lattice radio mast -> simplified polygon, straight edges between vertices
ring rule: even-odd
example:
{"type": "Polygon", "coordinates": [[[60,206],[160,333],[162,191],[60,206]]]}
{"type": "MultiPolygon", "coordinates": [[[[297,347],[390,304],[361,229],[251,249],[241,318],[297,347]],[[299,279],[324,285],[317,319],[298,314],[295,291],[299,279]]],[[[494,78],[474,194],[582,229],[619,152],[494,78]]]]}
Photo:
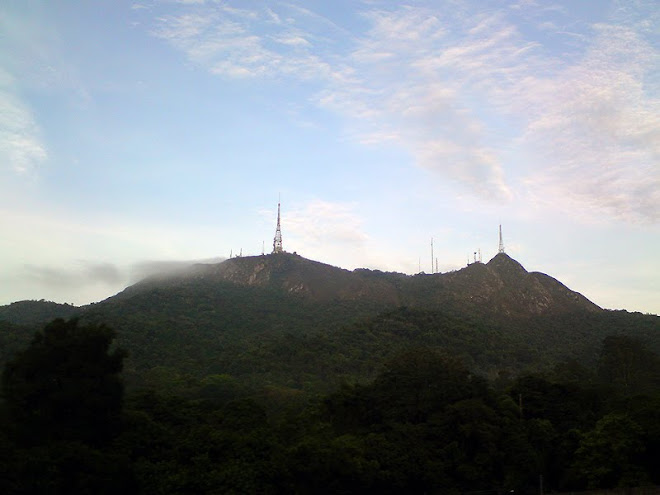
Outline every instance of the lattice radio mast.
{"type": "Polygon", "coordinates": [[[498,252],[500,253],[504,253],[505,251],[502,234],[502,228],[500,223],[499,228],[499,247],[498,252]]]}
{"type": "Polygon", "coordinates": [[[433,239],[431,236],[431,272],[432,274],[435,273],[433,263],[434,265],[434,260],[433,243],[433,239]]]}
{"type": "Polygon", "coordinates": [[[280,223],[280,202],[278,198],[278,208],[277,225],[273,243],[273,253],[282,253],[283,251],[282,243],[282,239],[280,223]]]}

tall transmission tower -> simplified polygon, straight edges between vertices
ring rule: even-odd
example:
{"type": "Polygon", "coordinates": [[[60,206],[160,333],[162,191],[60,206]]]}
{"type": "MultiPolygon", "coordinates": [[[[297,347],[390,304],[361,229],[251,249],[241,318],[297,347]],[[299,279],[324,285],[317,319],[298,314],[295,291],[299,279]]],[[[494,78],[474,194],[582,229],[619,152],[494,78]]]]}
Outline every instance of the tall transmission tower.
{"type": "Polygon", "coordinates": [[[435,273],[433,264],[434,262],[433,243],[433,239],[431,236],[431,272],[432,274],[435,273]]]}
{"type": "Polygon", "coordinates": [[[505,251],[502,234],[502,227],[500,223],[499,228],[499,246],[498,253],[504,253],[505,251]]]}
{"type": "Polygon", "coordinates": [[[273,243],[273,253],[282,253],[283,251],[282,243],[282,239],[280,223],[280,203],[278,199],[278,208],[277,225],[273,243]]]}

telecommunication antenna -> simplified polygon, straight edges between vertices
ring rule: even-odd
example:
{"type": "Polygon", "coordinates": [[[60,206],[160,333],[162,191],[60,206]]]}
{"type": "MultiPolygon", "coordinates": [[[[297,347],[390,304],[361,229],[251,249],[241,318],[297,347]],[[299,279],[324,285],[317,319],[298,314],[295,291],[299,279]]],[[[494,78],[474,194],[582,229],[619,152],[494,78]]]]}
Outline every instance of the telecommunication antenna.
{"type": "Polygon", "coordinates": [[[280,201],[278,197],[278,210],[277,223],[276,230],[273,243],[273,253],[283,253],[282,239],[280,221],[280,201]]]}
{"type": "Polygon", "coordinates": [[[498,253],[504,253],[505,251],[502,234],[502,227],[500,223],[499,228],[499,244],[498,253]]]}
{"type": "Polygon", "coordinates": [[[433,244],[433,238],[431,238],[431,272],[432,274],[435,273],[433,264],[434,264],[433,244]]]}

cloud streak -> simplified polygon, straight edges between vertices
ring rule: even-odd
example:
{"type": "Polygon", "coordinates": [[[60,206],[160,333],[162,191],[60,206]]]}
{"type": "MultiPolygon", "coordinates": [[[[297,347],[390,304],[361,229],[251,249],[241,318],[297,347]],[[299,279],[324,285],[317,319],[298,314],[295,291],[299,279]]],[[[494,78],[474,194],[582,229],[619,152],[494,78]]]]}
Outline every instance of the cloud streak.
{"type": "MultiPolygon", "coordinates": [[[[289,252],[294,252],[300,249],[304,249],[304,256],[345,267],[355,267],[368,265],[367,249],[370,239],[365,233],[362,217],[357,212],[357,204],[327,201],[319,199],[315,199],[300,207],[282,211],[282,232],[284,249],[289,252]]],[[[263,216],[271,221],[274,216],[274,211],[262,211],[263,216]]]]}
{"type": "Polygon", "coordinates": [[[212,73],[227,78],[244,78],[263,77],[267,78],[288,77],[303,79],[316,79],[320,77],[332,77],[332,66],[312,51],[313,35],[297,27],[294,21],[282,21],[279,16],[270,9],[250,11],[231,7],[226,3],[212,6],[196,6],[193,11],[159,17],[152,33],[186,54],[191,61],[208,69],[212,73]]]}
{"type": "Polygon", "coordinates": [[[17,283],[28,288],[29,293],[45,295],[49,298],[60,299],[75,296],[77,304],[88,304],[93,294],[101,294],[114,293],[145,278],[180,273],[198,263],[220,263],[226,259],[219,257],[214,258],[195,260],[147,260],[124,265],[105,262],[88,261],[80,260],[74,264],[69,264],[65,266],[48,264],[37,265],[33,264],[24,264],[19,272],[12,277],[6,277],[7,283],[17,283]],[[81,300],[80,294],[85,294],[81,300]]]}
{"type": "Polygon", "coordinates": [[[562,198],[570,209],[583,207],[628,221],[657,222],[660,218],[660,99],[655,91],[647,91],[642,83],[649,68],[657,65],[658,53],[635,32],[627,28],[600,25],[594,27],[596,35],[580,63],[565,68],[555,79],[531,78],[521,84],[519,94],[525,95],[521,103],[536,110],[528,112],[529,120],[519,142],[521,146],[533,151],[538,161],[526,180],[533,194],[546,198],[562,198]]]}
{"type": "Polygon", "coordinates": [[[75,269],[70,269],[56,268],[49,266],[31,265],[27,263],[24,267],[24,274],[26,278],[32,281],[37,285],[48,290],[65,290],[73,288],[79,288],[91,285],[97,285],[116,286],[122,284],[125,280],[125,275],[115,264],[107,263],[79,262],[79,266],[75,269]]]}
{"type": "Polygon", "coordinates": [[[364,3],[356,15],[365,29],[351,31],[293,3],[249,10],[230,7],[228,3],[190,6],[157,19],[152,32],[211,73],[227,78],[254,78],[307,83],[308,99],[315,105],[344,117],[347,135],[368,146],[393,145],[406,149],[417,164],[443,179],[459,184],[479,197],[498,202],[533,198],[552,207],[580,208],[595,215],[604,214],[627,221],[656,222],[660,219],[660,101],[658,84],[648,77],[659,67],[659,49],[647,40],[651,25],[621,8],[617,18],[589,26],[570,25],[566,8],[554,8],[552,22],[537,23],[537,32],[520,32],[516,19],[535,19],[540,7],[523,1],[508,8],[481,10],[469,5],[435,6],[364,3]],[[566,54],[560,59],[551,54],[548,43],[561,44],[566,54]]]}
{"type": "Polygon", "coordinates": [[[13,172],[20,175],[32,173],[47,157],[46,149],[41,140],[39,129],[29,108],[20,98],[13,89],[12,77],[8,73],[0,71],[0,161],[13,172]]]}

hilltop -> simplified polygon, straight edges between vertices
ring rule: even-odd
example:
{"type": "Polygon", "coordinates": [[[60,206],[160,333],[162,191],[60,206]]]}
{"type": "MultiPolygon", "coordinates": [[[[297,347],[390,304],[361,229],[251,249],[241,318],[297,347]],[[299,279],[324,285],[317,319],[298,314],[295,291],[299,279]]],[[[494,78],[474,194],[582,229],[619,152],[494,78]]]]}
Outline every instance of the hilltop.
{"type": "Polygon", "coordinates": [[[191,286],[198,284],[228,283],[243,287],[252,287],[279,291],[284,294],[299,296],[306,302],[358,301],[375,302],[388,306],[455,307],[465,310],[473,310],[506,316],[519,316],[570,312],[578,310],[599,311],[599,307],[580,294],[569,289],[554,278],[539,272],[527,272],[522,265],[504,253],[500,253],[487,263],[475,263],[457,271],[447,273],[408,275],[364,269],[351,271],[307,259],[295,254],[279,253],[268,255],[232,258],[217,264],[197,264],[188,272],[166,277],[151,277],[129,288],[117,296],[123,298],[156,287],[191,286]]]}
{"type": "Polygon", "coordinates": [[[343,380],[370,380],[386,360],[402,350],[418,347],[447,350],[463,359],[474,370],[487,376],[514,375],[522,371],[549,369],[565,358],[593,364],[598,357],[600,343],[606,335],[622,333],[643,339],[656,349],[660,346],[658,317],[604,310],[549,275],[528,271],[518,262],[502,252],[487,263],[476,263],[450,273],[408,275],[363,269],[350,271],[287,253],[260,256],[231,258],[220,263],[198,264],[186,270],[148,278],[99,303],[77,308],[42,302],[18,303],[0,308],[0,317],[9,326],[4,339],[11,343],[2,359],[26,342],[38,318],[78,316],[85,321],[104,322],[118,330],[118,344],[130,352],[124,373],[131,386],[166,386],[179,391],[191,390],[220,374],[236,386],[260,389],[314,392],[331,390],[343,380]],[[33,308],[31,319],[21,310],[33,308]]]}

